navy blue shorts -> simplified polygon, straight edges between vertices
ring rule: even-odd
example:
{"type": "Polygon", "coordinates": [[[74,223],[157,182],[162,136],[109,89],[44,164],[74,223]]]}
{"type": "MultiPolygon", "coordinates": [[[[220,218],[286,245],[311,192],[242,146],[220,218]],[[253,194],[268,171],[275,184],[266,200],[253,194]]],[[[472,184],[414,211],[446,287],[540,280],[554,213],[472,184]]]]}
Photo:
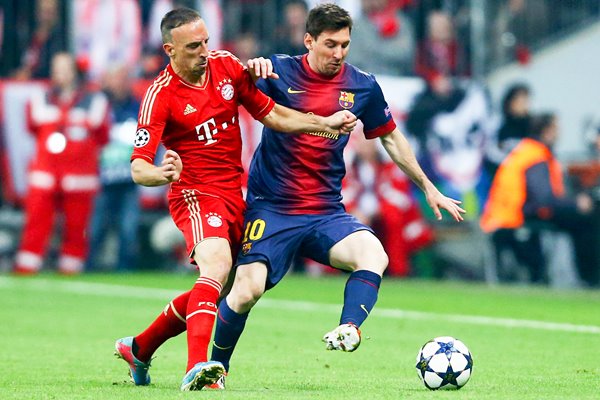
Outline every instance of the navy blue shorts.
{"type": "Polygon", "coordinates": [[[242,240],[241,249],[238,255],[236,266],[260,261],[266,264],[268,269],[268,275],[266,285],[267,290],[274,287],[288,271],[296,255],[309,258],[326,265],[330,265],[329,250],[339,241],[354,232],[362,230],[367,230],[373,233],[371,228],[361,223],[353,216],[343,211],[334,214],[320,215],[297,215],[283,214],[263,209],[247,209],[244,224],[244,234],[242,240]]]}

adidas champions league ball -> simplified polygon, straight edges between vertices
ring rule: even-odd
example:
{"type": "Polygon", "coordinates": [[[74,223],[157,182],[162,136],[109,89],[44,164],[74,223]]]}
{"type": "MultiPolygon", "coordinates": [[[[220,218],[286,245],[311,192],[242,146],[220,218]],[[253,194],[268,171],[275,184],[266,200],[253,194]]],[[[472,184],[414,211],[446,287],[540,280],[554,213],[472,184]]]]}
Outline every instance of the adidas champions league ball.
{"type": "Polygon", "coordinates": [[[473,360],[470,352],[463,342],[452,337],[446,336],[442,337],[437,337],[424,344],[419,351],[416,360],[416,369],[419,377],[427,388],[432,390],[443,389],[459,389],[467,383],[472,373],[473,364],[473,360]]]}

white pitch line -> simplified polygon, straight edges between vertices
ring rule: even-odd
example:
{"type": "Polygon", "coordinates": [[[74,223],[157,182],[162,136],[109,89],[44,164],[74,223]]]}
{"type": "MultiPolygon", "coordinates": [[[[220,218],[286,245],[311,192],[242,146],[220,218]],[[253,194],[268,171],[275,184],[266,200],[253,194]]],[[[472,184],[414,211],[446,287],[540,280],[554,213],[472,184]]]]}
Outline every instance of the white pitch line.
{"type": "MultiPolygon", "coordinates": [[[[441,321],[479,325],[497,326],[508,328],[524,328],[542,330],[600,334],[600,326],[586,325],[581,325],[533,320],[517,319],[494,317],[451,314],[446,314],[429,312],[411,311],[406,310],[375,307],[372,312],[371,317],[380,317],[394,319],[405,319],[418,320],[441,321]]],[[[341,312],[342,305],[323,304],[311,302],[267,299],[261,299],[257,305],[270,308],[312,312],[320,311],[341,312]]]]}
{"type": "MultiPolygon", "coordinates": [[[[164,289],[111,284],[74,281],[59,281],[36,278],[13,278],[0,276],[0,287],[11,288],[21,288],[100,296],[161,300],[169,300],[183,292],[183,291],[164,289]]],[[[600,326],[552,322],[506,318],[412,311],[377,307],[372,312],[372,317],[399,319],[442,321],[509,328],[520,328],[541,330],[596,334],[600,334],[600,326]]],[[[261,299],[256,307],[307,312],[324,312],[337,313],[341,311],[342,305],[290,300],[261,299]]]]}

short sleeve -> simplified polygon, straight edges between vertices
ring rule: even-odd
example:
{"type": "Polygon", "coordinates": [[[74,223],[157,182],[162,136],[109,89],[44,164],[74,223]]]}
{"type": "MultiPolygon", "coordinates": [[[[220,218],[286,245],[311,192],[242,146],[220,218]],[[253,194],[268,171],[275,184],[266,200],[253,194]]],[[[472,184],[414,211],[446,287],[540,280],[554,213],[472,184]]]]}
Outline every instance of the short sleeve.
{"type": "Polygon", "coordinates": [[[371,139],[382,136],[391,132],[396,128],[391,112],[382,92],[381,88],[373,76],[370,76],[371,86],[368,105],[364,113],[360,118],[364,125],[364,134],[367,139],[371,139]]]}

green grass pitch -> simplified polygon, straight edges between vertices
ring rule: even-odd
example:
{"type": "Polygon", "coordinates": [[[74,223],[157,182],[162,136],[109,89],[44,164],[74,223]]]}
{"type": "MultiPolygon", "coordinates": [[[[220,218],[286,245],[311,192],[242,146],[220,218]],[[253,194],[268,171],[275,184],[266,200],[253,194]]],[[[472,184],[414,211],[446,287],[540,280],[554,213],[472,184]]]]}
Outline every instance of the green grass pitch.
{"type": "Polygon", "coordinates": [[[226,392],[181,393],[179,388],[186,361],[185,334],[165,344],[157,353],[151,369],[152,383],[149,387],[136,387],[128,381],[126,364],[112,355],[115,338],[139,333],[157,315],[172,296],[190,288],[195,276],[145,273],[126,275],[89,275],[68,279],[49,274],[31,278],[0,277],[0,399],[165,399],[186,398],[227,399],[511,399],[600,399],[600,291],[559,291],[543,288],[497,286],[491,287],[479,284],[384,279],[376,308],[362,327],[364,341],[355,353],[327,352],[320,340],[323,334],[337,325],[345,279],[341,275],[314,279],[296,275],[287,276],[279,286],[266,294],[253,311],[233,358],[226,392]],[[414,368],[416,355],[423,342],[440,335],[456,336],[466,343],[474,357],[473,377],[460,391],[429,391],[420,382],[414,368]]]}

